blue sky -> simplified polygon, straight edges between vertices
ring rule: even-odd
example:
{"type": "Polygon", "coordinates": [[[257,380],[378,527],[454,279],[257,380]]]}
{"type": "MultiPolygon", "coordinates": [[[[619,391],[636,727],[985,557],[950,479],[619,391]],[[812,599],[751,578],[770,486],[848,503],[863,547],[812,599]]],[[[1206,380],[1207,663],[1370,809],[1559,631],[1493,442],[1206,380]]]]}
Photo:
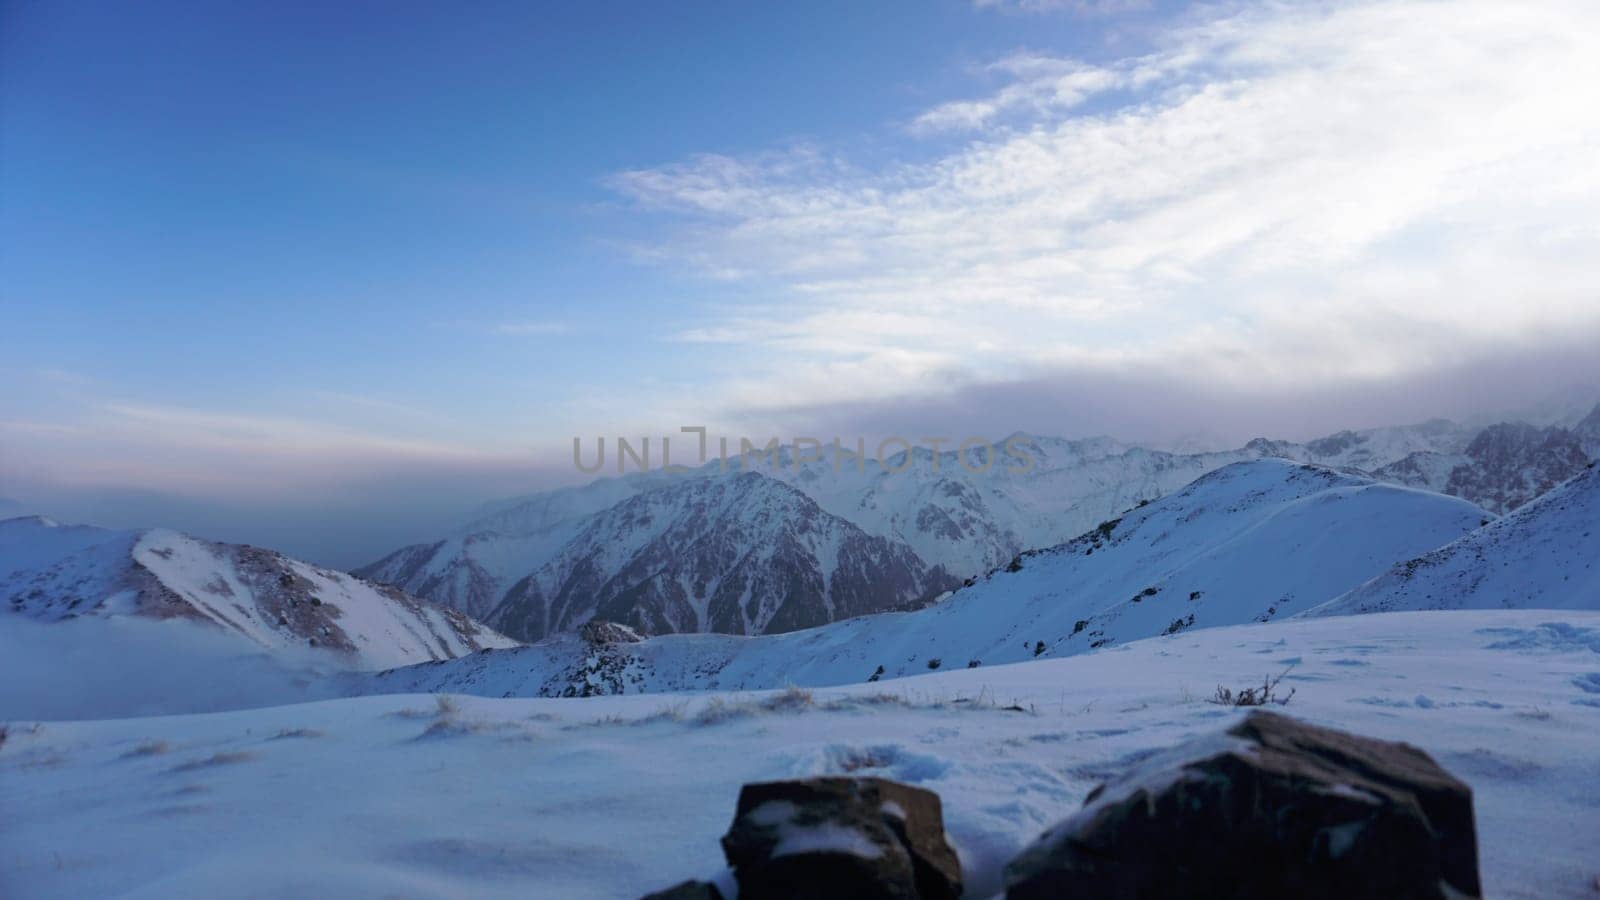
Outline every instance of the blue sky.
{"type": "Polygon", "coordinates": [[[544,415],[562,384],[604,369],[615,386],[683,360],[658,339],[729,290],[666,267],[641,265],[629,248],[651,231],[606,182],[611,175],[705,152],[752,153],[801,141],[872,144],[881,123],[914,114],[968,68],[1048,29],[1064,44],[1095,44],[1077,20],[1004,15],[955,3],[748,5],[481,3],[466,16],[444,4],[20,4],[10,6],[5,40],[4,203],[0,213],[8,301],[6,363],[13,376],[47,368],[114,383],[118,397],[166,405],[286,414],[321,412],[330,391],[449,413],[469,428],[498,427],[499,417],[544,415]]]}
{"type": "Polygon", "coordinates": [[[1233,438],[1259,430],[1287,436],[1511,404],[1537,386],[1600,377],[1586,358],[1600,329],[1596,284],[1597,11],[1585,3],[1170,4],[1104,1],[754,4],[384,4],[6,3],[0,33],[0,379],[0,498],[111,524],[167,524],[265,542],[312,531],[364,533],[374,548],[478,500],[565,479],[571,435],[669,433],[688,423],[761,436],[919,428],[1233,438]],[[1303,410],[1312,396],[1328,414],[1275,419],[1257,411],[1303,410]]]}

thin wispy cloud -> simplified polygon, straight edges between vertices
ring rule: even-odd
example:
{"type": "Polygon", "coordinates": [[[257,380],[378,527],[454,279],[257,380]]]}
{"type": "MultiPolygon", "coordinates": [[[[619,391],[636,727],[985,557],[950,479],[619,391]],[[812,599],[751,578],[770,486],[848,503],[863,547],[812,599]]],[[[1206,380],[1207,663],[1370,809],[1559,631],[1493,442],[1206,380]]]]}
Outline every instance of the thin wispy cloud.
{"type": "Polygon", "coordinates": [[[242,450],[261,455],[290,456],[302,455],[318,459],[348,458],[369,459],[376,455],[425,459],[478,458],[486,455],[481,451],[444,442],[372,432],[305,418],[161,406],[115,403],[102,407],[103,425],[126,438],[138,438],[187,450],[242,450]]]}
{"type": "Polygon", "coordinates": [[[341,391],[315,390],[310,393],[313,398],[333,405],[385,414],[392,414],[409,418],[435,420],[439,418],[436,414],[411,405],[384,398],[341,391]]]}
{"type": "Polygon", "coordinates": [[[563,322],[534,320],[532,321],[517,321],[498,323],[491,328],[494,334],[509,336],[541,336],[569,334],[572,330],[571,326],[563,322]]]}
{"type": "Polygon", "coordinates": [[[929,134],[947,131],[976,130],[992,124],[1009,114],[1047,115],[1052,112],[1068,110],[1105,91],[1153,80],[1160,74],[1133,63],[1115,67],[1094,66],[1070,60],[1034,55],[1017,55],[985,66],[986,73],[1008,78],[1010,82],[997,93],[980,99],[950,101],[920,114],[911,124],[912,133],[929,134]]]}
{"type": "Polygon", "coordinates": [[[1600,330],[1600,229],[1592,218],[1600,190],[1600,6],[1570,2],[1463,3],[1270,4],[1193,21],[1166,34],[1153,53],[1096,64],[1029,52],[997,60],[985,77],[1002,80],[992,91],[935,105],[915,120],[917,133],[967,136],[931,160],[861,167],[843,147],[741,157],[709,155],[616,176],[612,184],[644,207],[673,216],[659,252],[712,272],[741,272],[752,303],[695,333],[748,340],[767,366],[727,382],[728,397],[820,402],[917,390],[920,379],[991,381],[1055,366],[1164,373],[1215,384],[1319,387],[1334,381],[1406,376],[1501,346],[1600,330]]]}
{"type": "Polygon", "coordinates": [[[334,483],[351,475],[411,466],[505,466],[522,457],[515,448],[464,444],[421,434],[364,428],[305,417],[124,402],[101,402],[62,412],[59,421],[0,420],[0,444],[11,457],[0,468],[0,476],[18,476],[12,466],[25,466],[36,479],[84,484],[133,483],[177,491],[224,487],[244,492],[277,493],[291,482],[302,488],[310,481],[320,484],[334,483]]]}

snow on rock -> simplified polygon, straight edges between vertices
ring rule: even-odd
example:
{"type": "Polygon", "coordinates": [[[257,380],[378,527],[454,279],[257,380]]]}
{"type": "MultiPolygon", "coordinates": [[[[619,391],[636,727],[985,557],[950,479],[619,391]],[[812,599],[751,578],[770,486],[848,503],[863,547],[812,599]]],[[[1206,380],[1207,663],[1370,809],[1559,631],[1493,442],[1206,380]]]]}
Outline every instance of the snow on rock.
{"type": "Polygon", "coordinates": [[[827,512],[794,488],[751,471],[726,479],[686,478],[669,487],[637,495],[596,516],[553,560],[512,586],[488,621],[510,635],[530,640],[575,628],[594,617],[621,622],[646,633],[705,632],[752,634],[791,631],[857,615],[921,605],[954,584],[942,569],[930,569],[905,546],[870,534],[827,512]]]}
{"type": "Polygon", "coordinates": [[[1596,404],[1594,408],[1582,419],[1575,424],[1572,430],[1578,437],[1588,455],[1594,459],[1600,459],[1600,404],[1596,404]]]}
{"type": "Polygon", "coordinates": [[[1091,793],[1084,808],[1052,829],[1006,867],[1007,898],[1209,898],[1219,895],[1341,900],[1352,897],[1481,897],[1476,831],[1470,789],[1417,747],[1311,725],[1277,712],[1256,711],[1225,732],[1201,737],[1144,761],[1091,793]]]}
{"type": "Polygon", "coordinates": [[[0,756],[5,813],[0,879],[10,900],[97,897],[261,896],[628,897],[721,870],[721,837],[742,784],[841,774],[880,776],[937,792],[969,897],[1000,892],[1002,866],[1042,833],[1080,808],[1089,790],[1162,751],[1230,727],[1243,713],[1205,702],[1219,683],[1236,687],[1288,669],[1296,694],[1285,712],[1313,724],[1418,746],[1473,789],[1485,897],[1592,898],[1600,817],[1600,769],[1593,765],[1600,696],[1583,687],[1600,669],[1600,613],[1499,610],[1385,614],[1197,630],[1068,658],[931,673],[902,681],[783,694],[602,697],[578,700],[374,696],[215,714],[77,722],[11,722],[0,756]]]}
{"type": "Polygon", "coordinates": [[[1311,616],[1327,616],[1399,610],[1489,608],[1600,609],[1600,465],[1592,463],[1577,476],[1516,511],[1438,549],[1397,564],[1383,574],[1304,614],[1311,616]]]}
{"type": "Polygon", "coordinates": [[[351,689],[363,691],[449,690],[489,695],[582,696],[594,694],[841,684],[918,674],[940,667],[960,668],[1074,654],[1146,637],[1284,617],[1336,597],[1402,559],[1453,540],[1491,519],[1484,510],[1458,499],[1380,483],[1321,467],[1265,459],[1228,466],[1059,547],[1023,555],[925,610],[860,617],[805,631],[745,639],[711,635],[679,635],[599,648],[563,635],[508,653],[374,675],[351,689]]]}
{"type": "Polygon", "coordinates": [[[963,890],[959,859],[946,837],[938,795],[918,787],[871,776],[817,777],[748,784],[741,788],[732,823],[721,841],[727,863],[736,876],[740,894],[758,898],[789,895],[791,886],[802,878],[812,895],[849,897],[888,896],[936,900],[956,900],[963,890]]]}
{"type": "Polygon", "coordinates": [[[267,650],[285,652],[313,646],[330,651],[328,658],[352,669],[377,669],[456,657],[486,648],[515,646],[515,642],[488,629],[460,613],[355,577],[294,560],[261,548],[204,541],[169,530],[125,531],[62,525],[39,517],[0,521],[0,608],[46,622],[85,616],[134,616],[157,619],[179,619],[208,624],[267,650]]]}
{"type": "MultiPolygon", "coordinates": [[[[649,540],[669,534],[680,548],[714,547],[718,553],[790,542],[794,515],[839,532],[851,527],[888,542],[899,565],[933,585],[936,571],[961,579],[990,570],[1025,550],[1059,544],[1146,501],[1171,493],[1209,472],[1233,463],[1269,457],[1371,471],[1427,454],[1450,460],[1442,475],[1397,471],[1392,479],[1441,491],[1476,431],[1440,419],[1418,425],[1342,432],[1304,444],[1258,439],[1236,450],[1176,454],[1099,438],[1069,440],[1020,433],[967,450],[917,447],[878,459],[874,446],[781,447],[771,454],[732,455],[677,475],[657,469],[506,501],[436,542],[405,547],[357,573],[451,606],[526,639],[576,627],[582,619],[560,613],[571,601],[552,597],[576,577],[575,597],[615,580],[651,594],[639,619],[653,619],[656,632],[694,630],[763,633],[802,627],[789,616],[705,616],[699,598],[735,566],[753,581],[823,590],[823,602],[803,604],[838,619],[861,604],[834,595],[829,554],[757,553],[724,560],[706,551],[696,560],[677,560],[670,578],[641,578],[648,566],[661,567],[649,540]],[[741,519],[743,530],[731,544],[721,522],[683,517],[709,494],[731,495],[744,509],[725,508],[722,514],[741,519]],[[729,487],[753,475],[783,483],[819,508],[806,511],[771,488],[729,487]],[[773,503],[791,509],[788,518],[763,515],[773,503]]],[[[872,585],[885,607],[904,601],[904,584],[872,585]]]]}

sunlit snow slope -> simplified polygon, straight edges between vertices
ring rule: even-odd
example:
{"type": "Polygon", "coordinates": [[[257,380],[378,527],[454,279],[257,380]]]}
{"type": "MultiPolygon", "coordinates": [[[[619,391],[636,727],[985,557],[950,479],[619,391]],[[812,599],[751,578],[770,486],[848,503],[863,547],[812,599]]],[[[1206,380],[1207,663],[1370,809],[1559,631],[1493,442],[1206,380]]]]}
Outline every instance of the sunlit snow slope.
{"type": "Polygon", "coordinates": [[[634,643],[593,644],[564,635],[525,648],[373,676],[360,690],[450,690],[493,695],[553,695],[840,684],[952,668],[1020,661],[1047,655],[1068,655],[1112,644],[1197,628],[1271,620],[1326,601],[1369,579],[1396,561],[1450,542],[1493,518],[1467,501],[1381,483],[1320,467],[1267,459],[1227,466],[1064,545],[1028,554],[974,582],[937,605],[916,612],[865,616],[795,633],[744,639],[710,635],[663,636],[634,643]]]}
{"type": "Polygon", "coordinates": [[[455,657],[485,648],[514,646],[513,642],[459,613],[385,587],[259,548],[204,541],[168,530],[122,531],[59,524],[42,517],[0,520],[0,611],[49,622],[82,616],[135,616],[159,619],[185,619],[208,624],[272,652],[316,647],[330,652],[326,658],[353,669],[376,669],[455,657]]]}
{"type": "Polygon", "coordinates": [[[1398,610],[1522,608],[1569,609],[1600,609],[1600,467],[1592,462],[1582,473],[1514,512],[1439,549],[1398,564],[1380,576],[1306,614],[1312,616],[1341,615],[1398,610]]]}

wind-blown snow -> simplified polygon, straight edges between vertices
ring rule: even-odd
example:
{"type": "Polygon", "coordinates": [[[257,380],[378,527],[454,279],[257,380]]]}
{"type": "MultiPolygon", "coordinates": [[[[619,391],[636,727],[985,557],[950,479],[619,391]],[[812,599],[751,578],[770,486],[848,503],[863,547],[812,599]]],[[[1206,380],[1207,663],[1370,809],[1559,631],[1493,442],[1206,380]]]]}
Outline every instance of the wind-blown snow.
{"type": "Polygon", "coordinates": [[[1600,614],[1590,612],[1467,611],[1356,616],[1193,631],[1083,655],[797,694],[605,697],[574,700],[458,698],[443,706],[427,695],[363,697],[245,712],[93,722],[11,722],[0,756],[5,812],[0,877],[8,898],[235,896],[630,897],[722,869],[718,838],[728,827],[742,783],[816,774],[878,775],[937,791],[973,897],[994,893],[1003,863],[1040,833],[1075,812],[1093,785],[1131,771],[1152,754],[1228,726],[1240,712],[1204,702],[1219,684],[1237,688],[1285,670],[1295,698],[1284,711],[1311,722],[1418,745],[1473,787],[1486,896],[1501,898],[1589,898],[1600,867],[1592,837],[1600,831],[1600,770],[1594,764],[1600,727],[1600,614]]]}

